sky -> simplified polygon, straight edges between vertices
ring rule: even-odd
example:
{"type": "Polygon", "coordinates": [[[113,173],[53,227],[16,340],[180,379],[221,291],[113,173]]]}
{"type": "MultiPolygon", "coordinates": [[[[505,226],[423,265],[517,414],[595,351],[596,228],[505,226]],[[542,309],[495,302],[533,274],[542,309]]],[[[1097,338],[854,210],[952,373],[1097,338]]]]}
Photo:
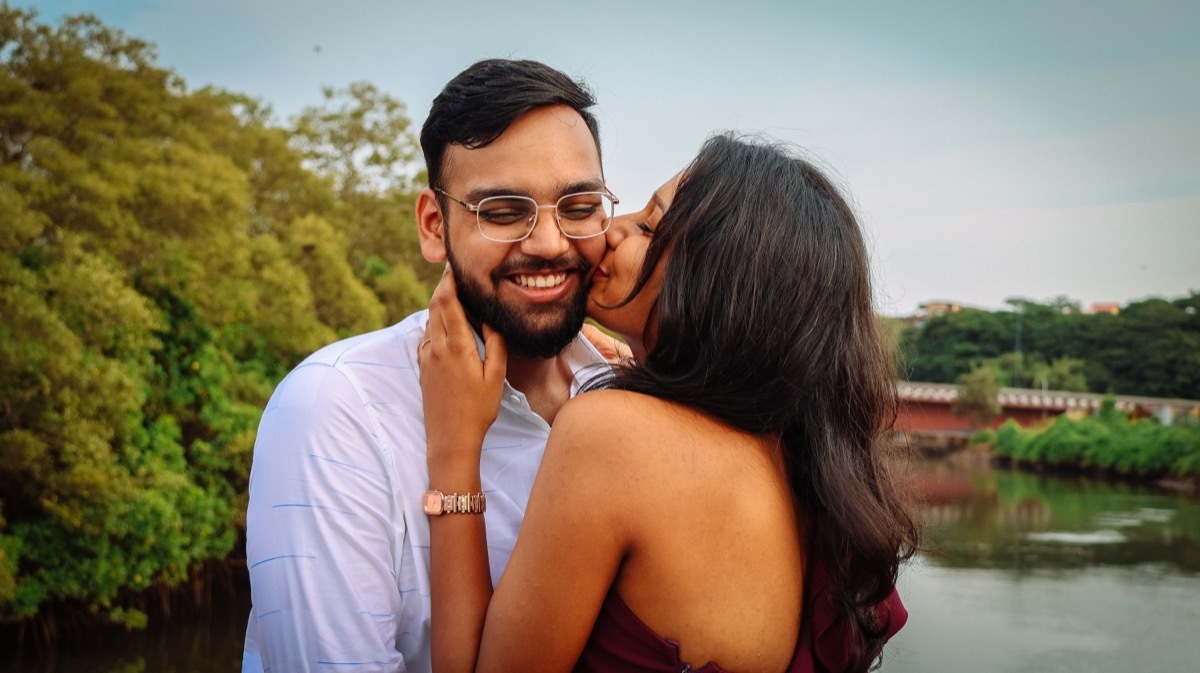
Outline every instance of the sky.
{"type": "Polygon", "coordinates": [[[466,2],[462,0],[8,0],[12,6],[36,7],[42,20],[56,24],[60,16],[92,12],[109,25],[156,45],[160,65],[175,70],[192,89],[210,85],[250,95],[270,105],[281,123],[321,99],[321,88],[368,80],[405,103],[417,129],[443,84],[477,59],[497,57],[538,59],[588,83],[597,95],[606,176],[623,209],[639,210],[655,189],[689,162],[709,134],[728,129],[765,134],[794,144],[828,171],[853,200],[870,244],[878,310],[889,315],[909,315],[923,302],[947,300],[990,309],[1006,308],[1007,298],[1125,303],[1151,296],[1175,298],[1200,290],[1200,3],[1193,0],[967,0],[855,1],[658,0],[466,2]]]}

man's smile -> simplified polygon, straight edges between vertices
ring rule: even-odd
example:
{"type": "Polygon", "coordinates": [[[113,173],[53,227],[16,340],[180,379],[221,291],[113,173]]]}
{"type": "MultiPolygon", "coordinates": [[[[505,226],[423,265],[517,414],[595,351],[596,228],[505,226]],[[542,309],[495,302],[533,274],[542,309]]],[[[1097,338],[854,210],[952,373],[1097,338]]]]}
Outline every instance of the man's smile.
{"type": "Polygon", "coordinates": [[[566,282],[567,276],[567,272],[556,272],[558,273],[540,274],[515,274],[510,277],[514,283],[527,288],[536,288],[540,289],[556,287],[566,282]]]}

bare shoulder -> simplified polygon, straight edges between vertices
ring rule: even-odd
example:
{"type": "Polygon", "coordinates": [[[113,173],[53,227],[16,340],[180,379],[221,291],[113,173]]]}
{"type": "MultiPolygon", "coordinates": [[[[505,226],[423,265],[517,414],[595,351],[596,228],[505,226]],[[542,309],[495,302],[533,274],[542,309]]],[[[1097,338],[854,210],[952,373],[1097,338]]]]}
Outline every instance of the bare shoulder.
{"type": "Polygon", "coordinates": [[[706,471],[695,471],[697,461],[709,462],[718,456],[707,448],[715,442],[727,441],[738,433],[700,412],[685,405],[630,391],[603,390],[585,393],[569,401],[560,411],[554,422],[547,450],[547,458],[558,452],[569,454],[570,461],[626,482],[669,479],[673,483],[695,486],[706,471]]]}
{"type": "Polygon", "coordinates": [[[530,503],[530,512],[547,500],[577,528],[603,534],[623,550],[649,536],[647,512],[661,509],[664,504],[694,483],[692,475],[680,466],[679,454],[681,417],[678,406],[648,395],[624,391],[605,390],[584,393],[565,404],[555,418],[530,503]]]}
{"type": "Polygon", "coordinates": [[[599,448],[610,454],[620,453],[627,448],[635,448],[657,443],[674,435],[672,429],[687,424],[687,419],[699,415],[683,406],[640,393],[616,390],[600,390],[579,395],[566,403],[555,418],[552,434],[578,448],[599,448]]]}
{"type": "Polygon", "coordinates": [[[648,408],[659,407],[667,403],[652,396],[635,392],[620,390],[597,390],[581,394],[569,400],[562,408],[560,416],[556,418],[556,426],[566,415],[571,423],[581,423],[597,419],[609,419],[614,414],[630,414],[635,416],[624,420],[634,421],[648,408]]]}

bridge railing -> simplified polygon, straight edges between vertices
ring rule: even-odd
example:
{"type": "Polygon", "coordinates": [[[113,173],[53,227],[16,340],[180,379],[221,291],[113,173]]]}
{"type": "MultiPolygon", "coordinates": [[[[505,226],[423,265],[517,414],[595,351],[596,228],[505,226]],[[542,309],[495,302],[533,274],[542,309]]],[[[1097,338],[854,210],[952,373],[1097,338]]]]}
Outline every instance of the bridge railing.
{"type": "MultiPolygon", "coordinates": [[[[999,388],[998,401],[1004,409],[1021,409],[1061,413],[1073,412],[1094,413],[1100,408],[1107,395],[1094,393],[1016,388],[999,388]]],[[[1191,415],[1200,416],[1200,400],[1117,395],[1114,401],[1117,409],[1141,416],[1157,416],[1165,423],[1170,423],[1176,417],[1191,415]]],[[[952,405],[958,395],[958,386],[954,384],[902,381],[898,385],[898,394],[902,401],[952,405]]]]}

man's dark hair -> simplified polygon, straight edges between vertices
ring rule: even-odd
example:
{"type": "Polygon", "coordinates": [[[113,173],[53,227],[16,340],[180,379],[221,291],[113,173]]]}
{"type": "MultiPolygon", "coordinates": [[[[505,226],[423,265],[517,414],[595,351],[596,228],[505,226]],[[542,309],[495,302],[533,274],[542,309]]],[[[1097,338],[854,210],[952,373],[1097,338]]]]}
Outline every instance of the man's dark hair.
{"type": "Polygon", "coordinates": [[[600,152],[599,130],[596,118],[588,111],[595,103],[595,99],[585,85],[540,62],[528,60],[488,59],[473,64],[450,81],[433,101],[430,112],[422,128],[420,138],[430,186],[441,186],[445,149],[452,144],[460,144],[469,149],[483,147],[494,141],[515,121],[533,108],[560,104],[569,106],[582,116],[600,152]]]}

